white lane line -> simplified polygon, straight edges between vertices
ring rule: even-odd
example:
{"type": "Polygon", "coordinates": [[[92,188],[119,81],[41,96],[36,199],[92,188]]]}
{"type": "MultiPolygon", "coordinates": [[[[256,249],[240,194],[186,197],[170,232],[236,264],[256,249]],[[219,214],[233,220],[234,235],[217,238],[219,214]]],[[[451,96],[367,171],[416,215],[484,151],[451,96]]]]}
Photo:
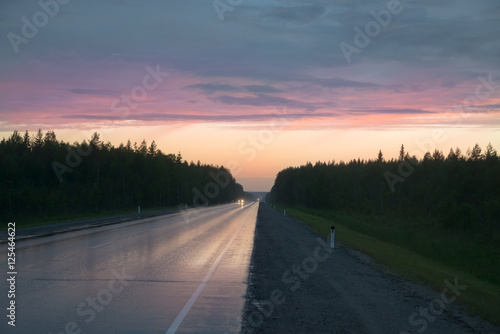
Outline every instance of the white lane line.
{"type": "Polygon", "coordinates": [[[153,228],[155,229],[151,229],[150,231],[154,231],[160,229],[158,228],[153,228]]]}
{"type": "Polygon", "coordinates": [[[237,231],[216,260],[203,280],[173,322],[165,334],[175,334],[177,330],[190,310],[193,305],[200,294],[211,277],[227,251],[239,233],[242,227],[248,219],[249,215],[248,215],[237,231]]]}
{"type": "Polygon", "coordinates": [[[109,242],[102,244],[91,247],[90,248],[92,249],[97,248],[111,244],[113,242],[109,242]]]}

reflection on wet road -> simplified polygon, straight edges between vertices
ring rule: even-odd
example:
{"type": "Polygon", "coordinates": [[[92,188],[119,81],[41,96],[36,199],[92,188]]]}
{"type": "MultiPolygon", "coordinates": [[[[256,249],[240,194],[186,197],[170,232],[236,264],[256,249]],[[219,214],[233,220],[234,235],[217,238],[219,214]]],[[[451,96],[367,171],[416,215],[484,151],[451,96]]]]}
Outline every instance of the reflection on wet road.
{"type": "MultiPolygon", "coordinates": [[[[258,204],[251,203],[246,205],[232,204],[203,208],[155,218],[144,219],[140,224],[136,222],[61,234],[46,238],[23,241],[17,244],[17,255],[16,327],[8,326],[5,315],[0,328],[2,333],[238,333],[240,324],[252,247],[258,204]]],[[[5,297],[0,299],[0,305],[4,311],[7,307],[7,277],[4,269],[0,286],[5,297]]],[[[0,256],[0,261],[6,265],[6,250],[0,256]]]]}

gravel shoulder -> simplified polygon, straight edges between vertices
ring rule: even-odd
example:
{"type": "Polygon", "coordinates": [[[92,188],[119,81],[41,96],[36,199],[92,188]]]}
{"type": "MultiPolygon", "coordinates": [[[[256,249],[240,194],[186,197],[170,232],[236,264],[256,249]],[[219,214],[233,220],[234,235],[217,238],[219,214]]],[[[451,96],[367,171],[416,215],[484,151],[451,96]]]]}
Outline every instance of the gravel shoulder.
{"type": "Polygon", "coordinates": [[[467,287],[462,285],[459,278],[447,281],[443,279],[443,290],[437,292],[402,278],[384,272],[384,268],[365,255],[337,244],[335,249],[331,250],[325,240],[319,237],[298,221],[282,215],[262,202],[259,208],[245,306],[243,314],[242,333],[394,333],[403,334],[410,333],[449,334],[472,333],[500,334],[500,328],[470,315],[453,299],[467,287]]]}

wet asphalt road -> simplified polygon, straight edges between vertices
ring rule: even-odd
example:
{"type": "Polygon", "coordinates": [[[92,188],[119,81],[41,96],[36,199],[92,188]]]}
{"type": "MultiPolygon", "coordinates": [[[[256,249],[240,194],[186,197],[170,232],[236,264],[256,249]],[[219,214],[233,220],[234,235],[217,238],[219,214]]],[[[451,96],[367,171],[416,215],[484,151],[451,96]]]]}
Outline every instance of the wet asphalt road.
{"type": "Polygon", "coordinates": [[[0,258],[2,265],[0,288],[0,306],[3,311],[0,332],[5,333],[234,333],[240,332],[242,310],[244,305],[249,265],[252,251],[258,203],[250,203],[243,206],[233,204],[190,210],[180,213],[75,232],[70,232],[42,238],[19,241],[16,246],[16,327],[7,325],[8,290],[7,275],[7,245],[3,243],[0,258]]]}

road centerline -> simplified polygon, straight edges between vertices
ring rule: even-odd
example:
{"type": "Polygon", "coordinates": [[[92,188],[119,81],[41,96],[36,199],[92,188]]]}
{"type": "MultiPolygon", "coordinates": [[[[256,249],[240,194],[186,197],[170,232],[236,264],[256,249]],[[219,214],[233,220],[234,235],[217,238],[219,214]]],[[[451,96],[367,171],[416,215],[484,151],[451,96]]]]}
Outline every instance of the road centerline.
{"type": "Polygon", "coordinates": [[[177,330],[187,315],[199,296],[206,285],[214,273],[219,264],[222,260],[225,254],[234,241],[241,230],[243,226],[247,221],[250,215],[248,213],[247,216],[241,224],[229,242],[222,251],[202,281],[188,301],[180,312],[175,319],[168,329],[165,334],[175,334],[177,330]]]}
{"type": "Polygon", "coordinates": [[[106,243],[105,243],[98,245],[90,247],[92,249],[93,249],[105,246],[110,244],[113,242],[108,242],[106,243]]]}

